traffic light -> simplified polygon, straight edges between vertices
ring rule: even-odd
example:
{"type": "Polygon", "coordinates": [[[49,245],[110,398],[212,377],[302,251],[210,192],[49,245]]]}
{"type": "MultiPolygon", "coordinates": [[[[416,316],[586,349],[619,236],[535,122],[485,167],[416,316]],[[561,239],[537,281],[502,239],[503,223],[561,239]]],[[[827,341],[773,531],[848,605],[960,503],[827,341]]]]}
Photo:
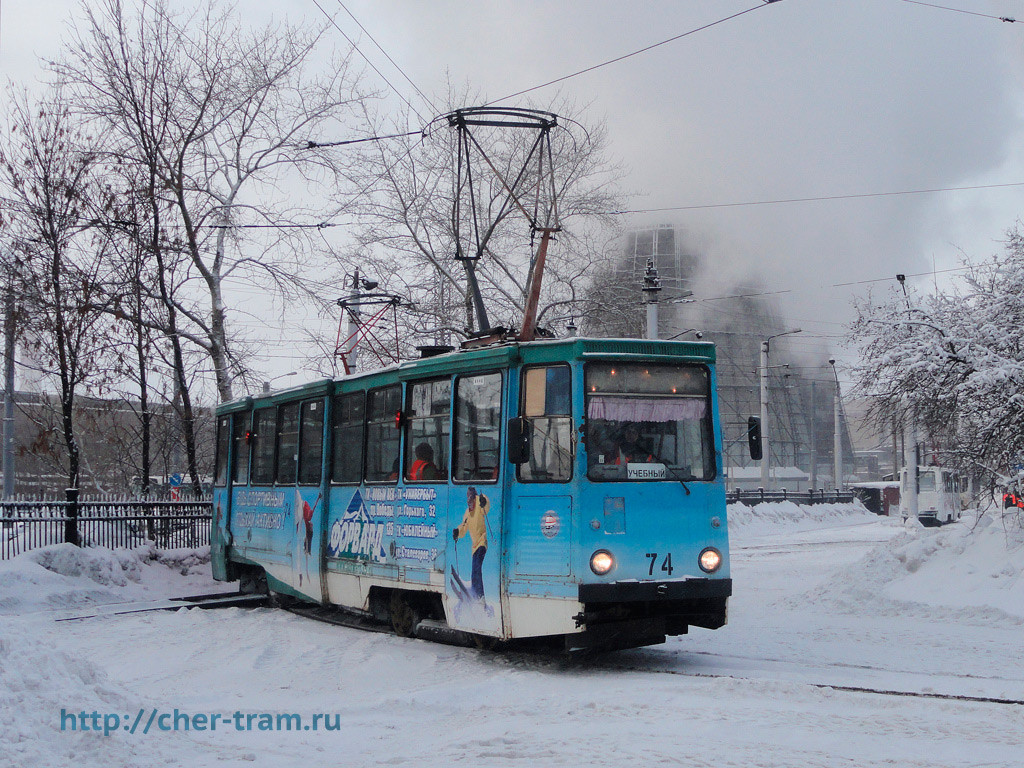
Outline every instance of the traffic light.
{"type": "Polygon", "coordinates": [[[747,427],[747,433],[750,457],[754,460],[760,460],[763,454],[762,449],[761,421],[759,417],[753,416],[748,418],[747,427]]]}

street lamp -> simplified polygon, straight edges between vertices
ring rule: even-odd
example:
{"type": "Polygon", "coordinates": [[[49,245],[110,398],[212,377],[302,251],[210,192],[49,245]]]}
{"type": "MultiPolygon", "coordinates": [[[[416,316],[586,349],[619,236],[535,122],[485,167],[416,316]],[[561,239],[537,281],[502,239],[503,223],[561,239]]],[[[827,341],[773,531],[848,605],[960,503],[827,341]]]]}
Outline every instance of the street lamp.
{"type": "Polygon", "coordinates": [[[298,375],[298,371],[292,371],[287,373],[276,376],[270,379],[263,382],[263,393],[265,394],[271,392],[271,383],[276,380],[281,378],[298,375]]]}
{"type": "Polygon", "coordinates": [[[801,328],[788,331],[768,336],[761,344],[760,389],[760,407],[762,454],[760,462],[761,487],[766,490],[770,490],[770,455],[768,419],[768,379],[770,343],[772,339],[801,332],[801,328]]]}
{"type": "Polygon", "coordinates": [[[830,358],[828,362],[832,367],[836,384],[834,400],[834,473],[837,493],[841,490],[843,474],[842,438],[841,423],[841,404],[840,387],[838,377],[835,366],[836,362],[835,358],[830,358]]]}

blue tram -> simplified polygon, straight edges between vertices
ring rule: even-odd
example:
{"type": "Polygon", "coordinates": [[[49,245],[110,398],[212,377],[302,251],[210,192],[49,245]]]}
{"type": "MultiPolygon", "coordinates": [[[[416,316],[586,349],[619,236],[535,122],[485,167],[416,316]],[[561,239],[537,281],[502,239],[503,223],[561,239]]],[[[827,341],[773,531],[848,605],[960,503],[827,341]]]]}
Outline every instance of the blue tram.
{"type": "Polygon", "coordinates": [[[453,351],[378,371],[233,401],[218,408],[213,546],[213,576],[310,602],[337,606],[389,621],[397,634],[460,642],[544,637],[573,649],[615,649],[658,643],[693,626],[715,629],[725,625],[731,587],[720,427],[717,416],[713,345],[708,343],[574,338],[453,351]]]}

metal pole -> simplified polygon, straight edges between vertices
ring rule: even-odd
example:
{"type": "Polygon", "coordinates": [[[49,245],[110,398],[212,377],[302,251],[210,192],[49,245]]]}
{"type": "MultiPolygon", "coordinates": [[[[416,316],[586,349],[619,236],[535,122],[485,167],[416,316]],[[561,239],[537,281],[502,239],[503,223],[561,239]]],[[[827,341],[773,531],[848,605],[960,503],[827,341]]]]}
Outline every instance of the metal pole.
{"type": "Polygon", "coordinates": [[[817,447],[817,420],[816,397],[816,382],[812,380],[811,385],[810,443],[809,489],[813,490],[817,485],[817,464],[818,460],[817,447]]]}
{"type": "Polygon", "coordinates": [[[841,410],[841,404],[839,383],[837,378],[834,399],[834,456],[835,462],[834,466],[836,487],[837,492],[842,488],[843,482],[843,464],[841,410]]]}
{"type": "MultiPolygon", "coordinates": [[[[359,270],[357,267],[354,272],[350,295],[350,305],[348,309],[347,331],[349,338],[353,338],[358,329],[358,322],[359,306],[357,302],[357,298],[359,293],[359,270]]],[[[356,369],[358,350],[357,351],[358,341],[354,339],[352,348],[348,351],[347,358],[348,367],[349,371],[354,373],[356,369]]]]}
{"type": "Polygon", "coordinates": [[[13,498],[15,486],[14,448],[15,435],[14,430],[15,365],[15,306],[13,290],[8,288],[5,299],[5,387],[3,427],[3,499],[13,498]]]}
{"type": "Polygon", "coordinates": [[[903,490],[906,496],[906,506],[908,513],[908,519],[917,522],[919,514],[917,444],[916,428],[912,411],[908,415],[905,429],[904,450],[904,458],[906,477],[906,484],[903,490]]]}
{"type": "Polygon", "coordinates": [[[770,450],[768,420],[768,386],[769,340],[761,342],[760,367],[760,408],[762,451],[762,457],[760,463],[761,487],[767,491],[770,487],[770,450]]]}

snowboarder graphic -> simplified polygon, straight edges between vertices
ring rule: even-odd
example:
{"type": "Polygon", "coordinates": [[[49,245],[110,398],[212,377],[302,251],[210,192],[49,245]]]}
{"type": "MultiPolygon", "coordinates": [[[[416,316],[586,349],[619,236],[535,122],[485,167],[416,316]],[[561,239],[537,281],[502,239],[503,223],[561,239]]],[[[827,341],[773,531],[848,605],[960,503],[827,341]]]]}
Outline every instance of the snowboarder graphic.
{"type": "Polygon", "coordinates": [[[313,535],[313,526],[312,521],[315,510],[323,494],[319,494],[312,507],[302,497],[300,492],[296,489],[295,515],[297,536],[296,540],[297,562],[301,560],[303,565],[299,572],[299,587],[303,585],[303,571],[305,572],[306,580],[310,582],[309,567],[309,561],[311,554],[311,547],[313,535]],[[304,536],[299,533],[304,524],[304,536]]]}
{"type": "Polygon", "coordinates": [[[487,550],[487,515],[489,511],[489,501],[485,495],[477,493],[475,487],[468,487],[467,492],[467,509],[459,526],[453,529],[453,539],[456,543],[468,533],[472,547],[472,559],[471,582],[469,589],[465,590],[465,584],[453,567],[452,573],[461,597],[485,603],[482,567],[487,550]]]}

